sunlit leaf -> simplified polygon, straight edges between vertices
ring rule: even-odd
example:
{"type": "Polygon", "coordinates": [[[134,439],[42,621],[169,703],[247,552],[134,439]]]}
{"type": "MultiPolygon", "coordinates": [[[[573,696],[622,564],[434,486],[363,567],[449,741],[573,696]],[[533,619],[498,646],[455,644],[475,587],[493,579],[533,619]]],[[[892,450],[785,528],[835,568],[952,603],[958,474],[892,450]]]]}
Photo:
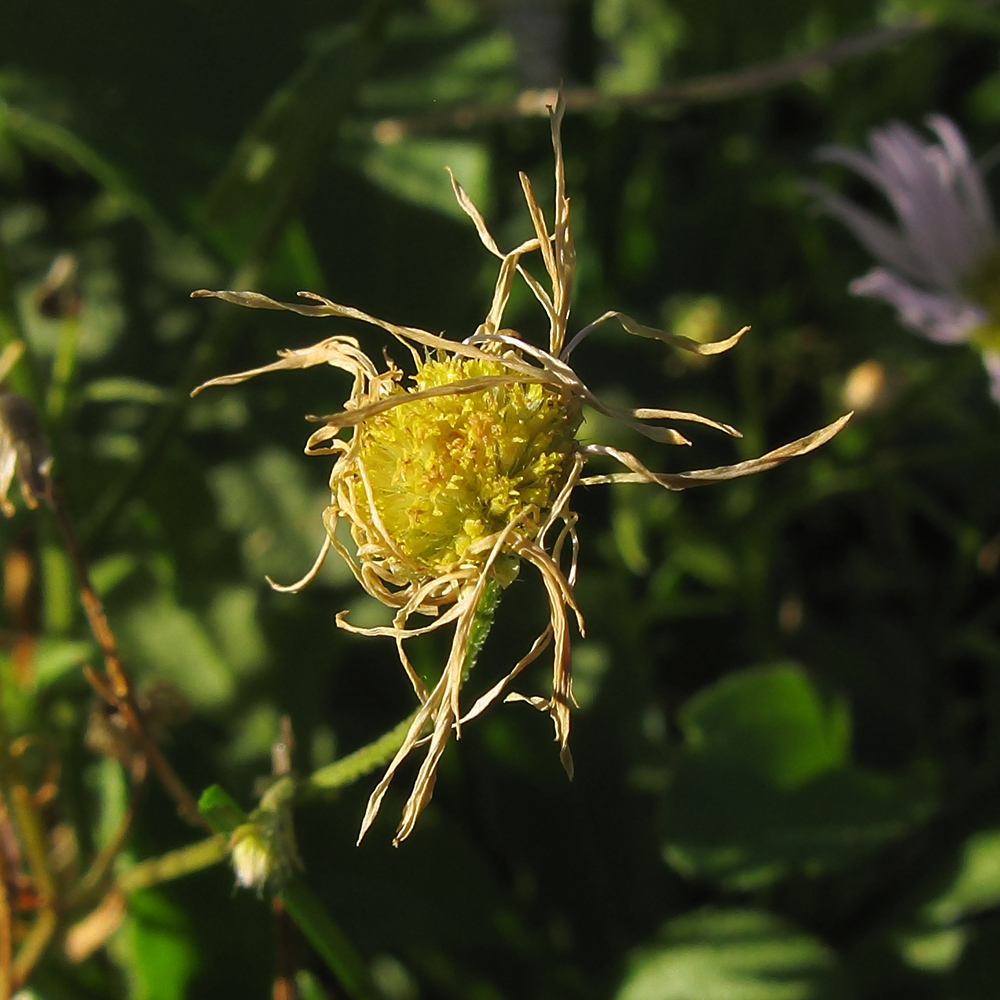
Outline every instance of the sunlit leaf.
{"type": "Polygon", "coordinates": [[[839,987],[833,956],[820,942],[767,913],[748,910],[717,911],[706,910],[676,919],[663,928],[660,945],[647,948],[637,954],[615,1000],[825,1000],[849,995],[839,987]]]}
{"type": "Polygon", "coordinates": [[[484,148],[477,143],[421,139],[407,139],[394,144],[374,146],[364,160],[364,168],[369,177],[395,196],[465,221],[465,214],[455,199],[452,186],[444,167],[449,166],[479,209],[486,212],[488,161],[484,148]]]}

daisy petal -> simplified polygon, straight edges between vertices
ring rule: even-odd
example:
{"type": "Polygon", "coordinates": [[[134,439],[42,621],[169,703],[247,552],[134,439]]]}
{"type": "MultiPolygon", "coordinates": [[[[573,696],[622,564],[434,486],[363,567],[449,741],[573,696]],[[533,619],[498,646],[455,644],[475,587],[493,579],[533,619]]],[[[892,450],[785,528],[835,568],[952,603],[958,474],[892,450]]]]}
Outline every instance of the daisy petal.
{"type": "Polygon", "coordinates": [[[896,308],[901,323],[936,343],[951,344],[964,342],[971,331],[986,320],[986,314],[972,302],[952,295],[923,291],[906,282],[889,270],[877,268],[850,283],[849,289],[851,294],[881,299],[896,308]]]}

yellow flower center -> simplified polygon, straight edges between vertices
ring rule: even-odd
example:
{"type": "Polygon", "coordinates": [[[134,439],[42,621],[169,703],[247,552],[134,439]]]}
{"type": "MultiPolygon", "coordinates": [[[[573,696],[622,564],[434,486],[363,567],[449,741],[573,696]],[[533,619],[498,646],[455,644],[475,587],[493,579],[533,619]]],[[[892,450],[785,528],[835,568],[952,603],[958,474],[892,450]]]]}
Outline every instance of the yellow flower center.
{"type": "MultiPolygon", "coordinates": [[[[359,458],[368,480],[375,509],[393,543],[417,567],[417,575],[445,573],[464,563],[484,561],[488,550],[468,551],[470,544],[498,532],[531,507],[542,513],[551,506],[564,480],[580,420],[579,405],[546,385],[510,381],[478,391],[415,399],[366,419],[359,429],[361,437],[359,458]]],[[[486,376],[510,377],[509,369],[499,361],[448,358],[421,363],[410,388],[395,390],[402,394],[486,376]]],[[[523,531],[530,535],[539,528],[539,518],[526,517],[523,531]]]]}
{"type": "Polygon", "coordinates": [[[970,333],[969,340],[973,345],[981,350],[1000,351],[1000,251],[994,251],[981,262],[976,270],[965,283],[965,291],[974,302],[979,305],[987,312],[989,319],[970,333]]]}

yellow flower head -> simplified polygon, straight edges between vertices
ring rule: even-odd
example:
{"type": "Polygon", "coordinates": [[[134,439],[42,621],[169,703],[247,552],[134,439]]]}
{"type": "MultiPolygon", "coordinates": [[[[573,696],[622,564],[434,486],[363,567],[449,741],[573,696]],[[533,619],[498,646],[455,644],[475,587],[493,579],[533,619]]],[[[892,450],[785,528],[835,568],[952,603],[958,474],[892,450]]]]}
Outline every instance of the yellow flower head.
{"type": "Polygon", "coordinates": [[[254,292],[197,291],[195,297],[210,296],[253,308],[288,310],[308,316],[353,318],[386,330],[408,350],[414,369],[409,379],[389,358],[381,371],[352,336],[335,335],[307,349],[282,351],[274,364],[209,381],[200,387],[235,384],[266,372],[328,364],[351,375],[354,387],[340,412],[312,419],[320,425],[306,443],[306,454],[334,455],[330,503],[323,515],[328,534],[314,566],[296,585],[275,588],[295,592],[313,579],[331,548],[336,549],[366,591],[396,612],[391,626],[360,629],[338,614],[337,625],[352,632],[393,637],[420,704],[405,740],[372,795],[360,830],[363,838],[399,765],[419,743],[428,745],[396,834],[396,843],[407,837],[431,796],[437,764],[450,735],[503,694],[516,676],[550,646],[553,651],[552,692],[545,698],[508,693],[505,700],[522,700],[551,715],[564,768],[573,775],[568,744],[572,698],[568,611],[582,634],[583,620],[573,595],[578,541],[570,499],[575,486],[612,482],[645,482],[676,490],[754,473],[814,449],[838,432],[847,418],[759,458],[724,467],[677,474],[654,474],[629,452],[576,440],[584,405],[621,420],[657,442],[689,444],[680,432],[652,421],[693,420],[738,437],[733,427],[691,413],[645,408],[623,411],[602,405],[569,365],[570,354],[597,325],[614,318],[631,334],[657,339],[693,353],[715,354],[733,347],[745,330],[722,342],[706,345],[641,325],[622,313],[608,312],[566,341],[575,260],[560,138],[561,99],[551,111],[556,184],[554,221],[551,233],[525,174],[519,175],[535,236],[507,253],[500,251],[479,211],[452,176],[455,194],[487,250],[502,261],[490,311],[473,335],[460,342],[388,322],[304,291],[304,303],[281,303],[254,292]],[[468,708],[459,698],[476,636],[477,614],[525,561],[538,570],[547,593],[551,620],[521,660],[468,708]],[[518,277],[527,284],[549,319],[548,347],[535,346],[501,324],[513,281],[518,277]],[[454,629],[449,656],[439,679],[430,690],[411,666],[403,648],[406,639],[451,625],[454,629]],[[584,464],[592,457],[611,458],[628,471],[583,477],[584,464]],[[526,255],[539,254],[548,279],[548,288],[521,264],[526,255]],[[338,538],[337,525],[346,519],[354,544],[351,551],[338,538]]]}
{"type": "Polygon", "coordinates": [[[375,414],[365,424],[354,473],[364,470],[368,489],[357,489],[363,522],[379,522],[400,553],[393,568],[399,577],[414,580],[455,571],[465,562],[483,563],[490,549],[475,545],[518,520],[525,535],[536,534],[542,512],[549,510],[572,464],[574,434],[580,422],[580,406],[574,398],[537,382],[510,382],[504,364],[494,360],[444,357],[419,363],[410,391],[396,389],[395,398],[478,379],[498,380],[495,384],[475,392],[427,397],[375,414]]]}

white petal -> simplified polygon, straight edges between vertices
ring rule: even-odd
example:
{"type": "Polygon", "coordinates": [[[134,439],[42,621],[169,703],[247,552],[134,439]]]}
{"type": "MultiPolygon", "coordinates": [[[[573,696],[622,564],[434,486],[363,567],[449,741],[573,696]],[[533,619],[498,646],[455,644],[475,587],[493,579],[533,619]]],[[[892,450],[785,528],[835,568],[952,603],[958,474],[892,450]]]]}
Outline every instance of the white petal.
{"type": "Polygon", "coordinates": [[[997,245],[991,205],[980,174],[970,158],[966,144],[957,128],[943,116],[931,116],[927,122],[941,143],[928,143],[916,130],[897,122],[869,133],[871,156],[841,147],[827,147],[819,151],[819,159],[840,163],[859,174],[882,192],[888,200],[901,228],[898,232],[853,204],[822,189],[812,188],[828,210],[842,220],[881,262],[911,280],[958,298],[965,279],[997,245]]]}
{"type": "Polygon", "coordinates": [[[922,262],[933,283],[944,290],[957,291],[962,278],[971,268],[981,250],[979,235],[954,187],[954,177],[944,150],[940,147],[927,143],[913,130],[900,123],[871,133],[870,143],[889,182],[886,193],[900,221],[904,237],[922,262]]]}
{"type": "Polygon", "coordinates": [[[951,164],[954,174],[956,186],[969,212],[970,220],[978,231],[982,242],[982,249],[987,252],[996,243],[996,229],[994,221],[992,204],[985,186],[981,172],[972,161],[968,148],[961,133],[951,120],[941,115],[929,115],[926,120],[927,124],[938,136],[951,164]]]}
{"type": "Polygon", "coordinates": [[[850,283],[849,289],[852,294],[877,298],[895,306],[902,324],[935,342],[948,344],[965,342],[971,330],[983,323],[987,318],[984,312],[972,303],[957,296],[930,292],[914,287],[892,272],[881,268],[877,268],[850,283]]]}
{"type": "Polygon", "coordinates": [[[908,244],[886,223],[821,185],[806,181],[804,185],[805,189],[819,199],[826,210],[847,226],[864,246],[878,261],[916,281],[928,283],[932,280],[921,261],[908,244]]]}

